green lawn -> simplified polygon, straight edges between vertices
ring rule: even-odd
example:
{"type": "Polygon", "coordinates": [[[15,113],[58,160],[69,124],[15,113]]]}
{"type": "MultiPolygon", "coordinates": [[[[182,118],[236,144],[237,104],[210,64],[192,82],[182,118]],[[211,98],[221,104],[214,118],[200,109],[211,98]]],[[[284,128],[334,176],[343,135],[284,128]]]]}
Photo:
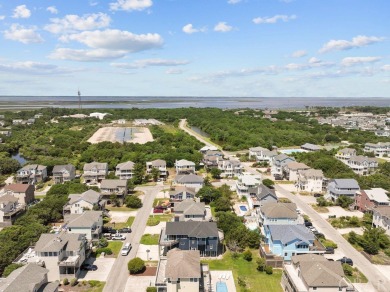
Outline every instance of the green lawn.
{"type": "Polygon", "coordinates": [[[127,221],[128,222],[110,222],[105,224],[105,226],[113,227],[113,228],[117,229],[121,229],[127,227],[131,227],[135,218],[136,217],[130,216],[127,221]]]}
{"type": "Polygon", "coordinates": [[[367,283],[368,281],[364,274],[361,272],[356,268],[354,268],[353,275],[351,276],[345,276],[353,283],[367,283]]]}
{"type": "Polygon", "coordinates": [[[159,235],[160,234],[144,234],[141,239],[140,243],[146,245],[158,245],[159,235]]]}
{"type": "Polygon", "coordinates": [[[232,259],[230,251],[225,253],[222,260],[213,260],[201,261],[209,264],[210,270],[232,270],[237,290],[238,291],[251,291],[255,292],[260,291],[275,292],[279,292],[283,291],[280,284],[282,273],[282,269],[274,269],[274,273],[272,275],[268,275],[263,272],[257,271],[256,266],[256,258],[258,258],[258,250],[252,251],[253,255],[253,260],[250,262],[248,262],[242,258],[242,256],[236,259],[232,259]],[[238,284],[237,280],[238,276],[245,279],[246,284],[247,284],[246,288],[241,288],[238,284]]]}
{"type": "Polygon", "coordinates": [[[139,209],[129,208],[125,206],[127,205],[123,205],[119,207],[115,207],[111,205],[106,205],[106,207],[105,208],[111,211],[136,211],[139,209]]]}
{"type": "MultiPolygon", "coordinates": [[[[95,281],[96,280],[91,280],[87,282],[89,287],[84,291],[89,292],[102,292],[104,288],[105,284],[105,282],[95,281]]],[[[84,282],[83,280],[82,282],[84,282]]]]}
{"type": "MultiPolygon", "coordinates": [[[[109,241],[108,244],[107,248],[110,248],[112,250],[114,258],[115,256],[116,258],[119,254],[122,247],[123,243],[122,241],[109,241]]],[[[97,259],[100,255],[100,253],[96,253],[95,256],[97,259]]]]}
{"type": "Polygon", "coordinates": [[[148,226],[155,226],[159,224],[160,222],[164,222],[171,221],[173,217],[173,214],[166,214],[162,215],[152,215],[148,218],[147,225],[148,226]]]}

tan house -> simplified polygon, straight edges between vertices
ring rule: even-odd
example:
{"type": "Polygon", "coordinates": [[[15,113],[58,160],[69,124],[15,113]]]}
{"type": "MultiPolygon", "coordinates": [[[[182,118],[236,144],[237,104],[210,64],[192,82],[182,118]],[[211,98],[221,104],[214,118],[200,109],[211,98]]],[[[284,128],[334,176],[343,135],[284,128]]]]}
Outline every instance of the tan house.
{"type": "Polygon", "coordinates": [[[338,150],[335,156],[338,159],[346,163],[351,157],[356,156],[356,149],[350,148],[344,148],[339,150],[338,150]]]}
{"type": "Polygon", "coordinates": [[[44,181],[47,179],[47,167],[42,165],[33,164],[31,165],[27,165],[18,170],[16,176],[16,182],[19,183],[25,184],[29,184],[33,185],[39,182],[44,181]]]}
{"type": "Polygon", "coordinates": [[[166,179],[168,175],[167,169],[166,162],[165,160],[157,159],[159,160],[149,161],[151,162],[146,162],[146,173],[150,175],[152,173],[152,169],[158,169],[160,173],[160,179],[166,180],[166,179]]]}
{"type": "Polygon", "coordinates": [[[21,204],[18,202],[18,198],[9,194],[4,194],[6,195],[0,196],[0,227],[2,227],[9,226],[13,224],[17,218],[25,212],[26,206],[25,204],[21,204]]]}
{"type": "Polygon", "coordinates": [[[186,199],[181,202],[175,204],[174,210],[175,216],[174,220],[177,221],[201,221],[205,220],[206,213],[205,204],[206,203],[200,202],[196,202],[192,199],[186,199]]]}
{"type": "Polygon", "coordinates": [[[295,162],[297,161],[291,161],[293,162],[289,162],[283,166],[283,173],[285,178],[290,181],[297,181],[298,179],[298,171],[310,169],[310,167],[303,163],[295,162]]]}
{"type": "Polygon", "coordinates": [[[18,203],[27,205],[31,203],[35,200],[35,196],[34,194],[35,190],[34,186],[30,185],[22,184],[18,183],[16,184],[11,184],[4,187],[3,192],[3,193],[12,195],[18,199],[18,203]]]}
{"type": "Polygon", "coordinates": [[[108,173],[108,164],[106,163],[93,162],[91,163],[86,163],[83,168],[84,173],[83,174],[84,179],[85,183],[97,183],[104,179],[108,173]]]}
{"type": "Polygon", "coordinates": [[[297,186],[299,190],[309,192],[314,192],[318,193],[323,191],[323,186],[324,176],[322,170],[314,169],[309,169],[299,170],[298,173],[297,186]]]}
{"type": "Polygon", "coordinates": [[[75,166],[70,164],[66,164],[68,165],[58,165],[54,166],[53,171],[53,179],[55,184],[62,184],[62,183],[70,181],[74,179],[76,173],[75,166]]]}
{"type": "Polygon", "coordinates": [[[120,163],[116,166],[115,172],[115,176],[116,176],[123,180],[132,179],[134,174],[134,163],[130,161],[126,161],[128,162],[120,163]]]}
{"type": "Polygon", "coordinates": [[[119,199],[123,201],[128,192],[127,189],[127,180],[115,179],[105,179],[101,181],[100,187],[101,193],[103,197],[104,198],[108,200],[110,199],[112,195],[114,195],[119,199]]]}

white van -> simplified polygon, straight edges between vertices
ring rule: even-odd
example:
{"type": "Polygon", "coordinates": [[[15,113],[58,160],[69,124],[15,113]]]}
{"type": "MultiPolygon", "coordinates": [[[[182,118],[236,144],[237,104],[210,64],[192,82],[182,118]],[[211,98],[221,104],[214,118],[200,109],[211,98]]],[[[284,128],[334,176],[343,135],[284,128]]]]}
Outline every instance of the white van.
{"type": "Polygon", "coordinates": [[[125,244],[121,250],[121,255],[125,256],[128,255],[128,254],[131,249],[132,248],[131,243],[129,243],[129,242],[125,244]]]}

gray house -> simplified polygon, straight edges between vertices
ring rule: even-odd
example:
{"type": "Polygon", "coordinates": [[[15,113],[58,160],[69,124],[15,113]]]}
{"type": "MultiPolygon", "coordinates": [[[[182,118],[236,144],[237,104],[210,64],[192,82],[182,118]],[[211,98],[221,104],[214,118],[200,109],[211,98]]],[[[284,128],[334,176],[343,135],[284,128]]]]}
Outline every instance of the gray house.
{"type": "Polygon", "coordinates": [[[31,165],[27,165],[17,171],[16,177],[16,181],[17,183],[34,185],[38,182],[45,181],[47,178],[47,167],[42,165],[32,164],[31,165]]]}
{"type": "Polygon", "coordinates": [[[184,250],[199,250],[201,255],[202,256],[211,257],[218,256],[222,251],[220,242],[223,240],[223,232],[218,230],[216,222],[182,221],[180,222],[166,222],[166,228],[162,229],[159,242],[159,250],[162,250],[164,257],[170,249],[177,248],[184,250]]]}
{"type": "Polygon", "coordinates": [[[65,182],[73,180],[75,177],[75,166],[71,164],[66,164],[68,165],[58,165],[54,166],[53,171],[53,175],[54,183],[57,184],[61,184],[65,182]]]}
{"type": "Polygon", "coordinates": [[[68,233],[75,234],[82,234],[86,235],[86,239],[89,240],[96,241],[100,239],[102,233],[103,221],[103,211],[86,211],[80,214],[71,214],[64,219],[68,222],[66,225],[68,233]]]}
{"type": "Polygon", "coordinates": [[[176,188],[170,191],[169,194],[171,206],[174,206],[176,202],[180,202],[186,199],[195,199],[196,192],[194,188],[180,187],[176,187],[176,188]]]}
{"type": "Polygon", "coordinates": [[[177,221],[201,221],[205,220],[206,213],[205,204],[206,203],[200,202],[196,202],[192,199],[186,199],[181,202],[177,203],[176,204],[174,210],[175,216],[174,220],[177,221]]]}
{"type": "Polygon", "coordinates": [[[272,202],[277,202],[278,199],[275,193],[275,190],[271,190],[271,189],[262,184],[261,184],[257,186],[248,190],[252,200],[253,208],[260,207],[267,203],[272,202]]]}
{"type": "Polygon", "coordinates": [[[352,198],[356,197],[355,196],[356,192],[360,190],[358,183],[355,179],[334,179],[329,182],[327,189],[327,197],[333,200],[333,201],[337,200],[338,197],[342,196],[346,196],[352,198]]]}
{"type": "Polygon", "coordinates": [[[176,185],[183,186],[190,188],[194,188],[197,192],[201,187],[202,189],[204,181],[203,177],[193,174],[186,174],[184,175],[177,175],[174,182],[176,185]]]}
{"type": "Polygon", "coordinates": [[[91,163],[86,163],[83,168],[84,173],[83,174],[84,179],[85,183],[97,183],[104,179],[108,173],[108,164],[106,163],[93,162],[91,163]]]}
{"type": "Polygon", "coordinates": [[[272,173],[275,177],[283,177],[283,168],[287,163],[295,161],[295,159],[285,154],[280,154],[278,155],[273,157],[272,160],[272,167],[271,171],[272,173]]]}
{"type": "Polygon", "coordinates": [[[101,193],[104,199],[110,200],[111,196],[114,195],[119,199],[123,201],[124,197],[126,196],[128,192],[127,187],[127,180],[115,179],[103,179],[100,185],[100,187],[101,193]]]}
{"type": "Polygon", "coordinates": [[[128,162],[121,163],[116,166],[115,175],[118,177],[123,180],[132,179],[134,174],[134,163],[130,161],[126,161],[128,162]]]}

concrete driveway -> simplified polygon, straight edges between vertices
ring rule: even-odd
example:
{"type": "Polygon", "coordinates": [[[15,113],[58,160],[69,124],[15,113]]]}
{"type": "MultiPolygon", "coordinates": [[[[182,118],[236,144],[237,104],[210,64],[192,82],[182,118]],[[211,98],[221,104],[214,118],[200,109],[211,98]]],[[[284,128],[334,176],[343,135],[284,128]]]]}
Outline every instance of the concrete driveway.
{"type": "Polygon", "coordinates": [[[159,259],[159,250],[158,245],[146,245],[140,244],[136,256],[139,257],[145,261],[158,261],[159,259]],[[149,250],[149,253],[146,251],[149,250]]]}
{"type": "Polygon", "coordinates": [[[115,258],[89,258],[87,261],[88,264],[92,264],[97,266],[99,268],[95,271],[82,271],[80,275],[80,279],[83,280],[91,280],[106,281],[108,276],[115,261],[115,258]]]}
{"type": "Polygon", "coordinates": [[[154,284],[155,280],[155,276],[129,276],[125,287],[125,292],[132,292],[136,291],[141,292],[146,291],[147,287],[155,285],[154,284]]]}
{"type": "Polygon", "coordinates": [[[158,225],[154,226],[146,226],[144,233],[145,234],[159,234],[161,233],[161,229],[166,227],[166,222],[160,222],[158,225]]]}
{"type": "Polygon", "coordinates": [[[327,207],[329,211],[328,213],[319,213],[324,219],[328,219],[328,216],[331,215],[336,215],[337,219],[338,218],[342,216],[351,216],[349,217],[355,216],[359,218],[362,218],[364,215],[364,213],[356,210],[351,211],[347,210],[344,209],[339,206],[333,206],[331,207],[327,207]]]}

